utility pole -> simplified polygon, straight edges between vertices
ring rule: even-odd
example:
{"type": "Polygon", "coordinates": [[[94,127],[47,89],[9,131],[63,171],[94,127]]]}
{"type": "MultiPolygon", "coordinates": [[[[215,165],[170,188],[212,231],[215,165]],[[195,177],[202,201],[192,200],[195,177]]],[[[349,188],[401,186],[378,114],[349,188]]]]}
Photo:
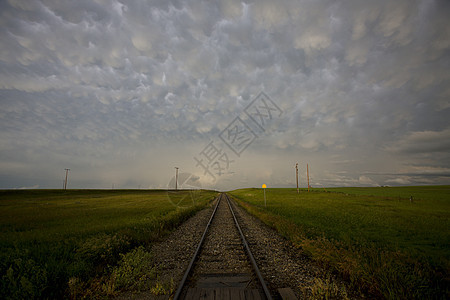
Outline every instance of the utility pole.
{"type": "Polygon", "coordinates": [[[65,178],[64,190],[68,189],[67,188],[68,173],[69,170],[71,170],[67,168],[65,169],[66,173],[65,178]]]}
{"type": "Polygon", "coordinates": [[[175,166],[176,171],[176,175],[175,186],[175,190],[177,190],[178,175],[178,169],[180,168],[176,167],[175,166]]]}
{"type": "Polygon", "coordinates": [[[296,180],[297,188],[297,192],[299,195],[299,190],[298,175],[298,161],[295,166],[296,172],[296,180]]]}
{"type": "Polygon", "coordinates": [[[309,176],[309,166],[307,163],[307,179],[308,183],[307,181],[308,187],[308,193],[310,191],[309,176]]]}

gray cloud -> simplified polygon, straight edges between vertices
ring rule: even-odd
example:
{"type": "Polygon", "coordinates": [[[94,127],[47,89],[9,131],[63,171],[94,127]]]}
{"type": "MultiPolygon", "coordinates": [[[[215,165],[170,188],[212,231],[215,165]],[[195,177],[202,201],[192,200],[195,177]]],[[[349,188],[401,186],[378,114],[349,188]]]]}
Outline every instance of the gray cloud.
{"type": "Polygon", "coordinates": [[[388,147],[388,150],[404,153],[418,153],[422,154],[443,153],[447,153],[450,148],[450,128],[442,131],[432,131],[412,132],[402,138],[394,143],[391,147],[388,147]]]}
{"type": "Polygon", "coordinates": [[[351,1],[176,1],[11,1],[1,2],[0,43],[0,188],[29,186],[58,187],[62,170],[70,164],[73,178],[78,187],[110,186],[112,180],[119,186],[164,186],[172,174],[174,163],[206,180],[193,158],[237,116],[260,91],[265,91],[284,112],[281,118],[273,121],[240,158],[236,157],[229,173],[212,186],[219,188],[233,188],[244,182],[258,187],[261,180],[285,187],[293,182],[289,168],[298,160],[311,163],[315,183],[325,185],[352,185],[448,183],[448,173],[432,171],[450,168],[450,146],[447,142],[450,128],[448,117],[450,106],[449,72],[450,54],[449,3],[445,1],[379,1],[367,3],[351,1]],[[260,175],[255,179],[251,175],[256,164],[260,175]]]}

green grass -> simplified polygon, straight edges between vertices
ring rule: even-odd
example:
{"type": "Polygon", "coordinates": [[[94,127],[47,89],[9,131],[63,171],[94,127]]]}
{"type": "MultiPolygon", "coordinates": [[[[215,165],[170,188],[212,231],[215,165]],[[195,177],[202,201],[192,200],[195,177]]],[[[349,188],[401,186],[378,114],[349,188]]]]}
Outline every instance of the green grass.
{"type": "Polygon", "coordinates": [[[322,189],[314,189],[309,193],[303,189],[298,196],[296,189],[266,189],[267,207],[264,207],[263,189],[247,189],[237,190],[230,193],[248,210],[290,239],[314,259],[348,279],[352,286],[372,295],[392,299],[444,298],[449,295],[450,253],[450,186],[428,187],[350,188],[322,189]],[[412,195],[413,203],[409,202],[412,195]]]}
{"type": "Polygon", "coordinates": [[[217,194],[212,191],[186,191],[170,192],[170,200],[166,190],[28,190],[24,191],[0,191],[0,268],[1,274],[0,297],[16,299],[22,298],[62,298],[69,294],[69,281],[86,282],[96,277],[106,275],[112,266],[117,265],[124,254],[139,246],[147,246],[181,223],[210,202],[217,194]]]}
{"type": "MultiPolygon", "coordinates": [[[[334,192],[351,194],[358,195],[364,195],[384,197],[390,199],[408,199],[412,196],[414,201],[415,199],[420,200],[429,200],[435,202],[443,202],[442,204],[448,203],[450,198],[450,186],[404,186],[400,187],[358,187],[336,188],[330,188],[326,189],[327,191],[334,192]]],[[[312,189],[315,190],[324,190],[322,189],[312,189]]]]}

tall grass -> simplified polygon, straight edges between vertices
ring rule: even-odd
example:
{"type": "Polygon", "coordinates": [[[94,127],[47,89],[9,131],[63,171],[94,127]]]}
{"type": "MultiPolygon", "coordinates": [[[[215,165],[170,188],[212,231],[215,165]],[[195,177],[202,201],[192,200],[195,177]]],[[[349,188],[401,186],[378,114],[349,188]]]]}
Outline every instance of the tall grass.
{"type": "Polygon", "coordinates": [[[166,191],[146,190],[71,190],[67,191],[49,190],[31,190],[27,191],[0,191],[0,274],[1,278],[0,299],[67,298],[70,293],[69,282],[86,282],[107,273],[122,260],[124,254],[140,246],[146,246],[177,226],[207,204],[215,197],[216,193],[211,191],[203,191],[195,193],[195,201],[190,197],[189,190],[170,194],[171,199],[179,197],[175,203],[187,202],[182,208],[174,206],[168,198],[166,191]]]}
{"type": "Polygon", "coordinates": [[[267,207],[264,206],[263,191],[259,189],[244,189],[231,192],[241,205],[291,240],[308,255],[331,270],[341,274],[355,288],[376,297],[395,299],[445,298],[449,296],[450,254],[450,194],[448,185],[443,187],[381,188],[328,189],[334,192],[315,191],[309,193],[303,190],[298,195],[295,189],[270,189],[266,191],[267,207]],[[414,202],[409,202],[412,195],[414,202]]]}

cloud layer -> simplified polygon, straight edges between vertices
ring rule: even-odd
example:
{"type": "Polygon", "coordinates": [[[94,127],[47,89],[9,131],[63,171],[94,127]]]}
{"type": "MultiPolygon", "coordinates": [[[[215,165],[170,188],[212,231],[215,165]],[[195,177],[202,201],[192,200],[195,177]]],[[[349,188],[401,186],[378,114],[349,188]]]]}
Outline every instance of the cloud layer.
{"type": "Polygon", "coordinates": [[[176,166],[199,176],[206,186],[227,189],[242,186],[259,186],[262,181],[274,186],[294,185],[293,169],[296,161],[300,162],[303,177],[306,162],[310,164],[314,185],[329,185],[444,184],[449,182],[450,158],[449,130],[450,96],[450,29],[448,18],[450,7],[449,1],[306,1],[115,1],[41,1],[11,0],[1,2],[0,35],[0,189],[32,186],[60,188],[65,168],[71,168],[71,187],[167,187],[176,166]],[[219,135],[262,90],[284,111],[238,158],[222,144],[233,160],[228,173],[212,183],[193,159],[211,141],[220,140],[219,135]]]}

